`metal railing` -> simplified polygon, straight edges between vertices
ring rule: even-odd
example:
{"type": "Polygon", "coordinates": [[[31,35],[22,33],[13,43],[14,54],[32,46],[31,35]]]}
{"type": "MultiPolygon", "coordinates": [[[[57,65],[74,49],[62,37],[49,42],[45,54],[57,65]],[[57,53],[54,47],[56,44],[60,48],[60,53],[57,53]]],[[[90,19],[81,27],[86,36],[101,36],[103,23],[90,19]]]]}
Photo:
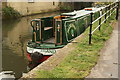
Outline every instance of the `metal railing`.
{"type": "MultiPolygon", "coordinates": [[[[116,8],[116,20],[118,20],[119,12],[118,13],[119,9],[119,2],[114,2],[116,3],[113,3],[109,5],[104,8],[105,9],[105,13],[101,15],[95,20],[93,22],[93,14],[95,13],[90,13],[91,17],[90,21],[90,25],[89,38],[89,44],[91,44],[92,35],[99,27],[99,31],[101,26],[104,22],[105,24],[107,20],[115,11],[116,8]],[[94,23],[98,21],[99,19],[99,24],[92,32],[92,27],[94,23]],[[105,15],[105,19],[101,22],[101,20],[105,15]],[[109,11],[108,9],[109,7],[109,11]],[[111,9],[110,10],[110,8],[111,8],[111,9]],[[107,10],[108,10],[108,11],[107,12],[107,10]],[[109,15],[108,16],[108,14],[109,14],[109,15]]],[[[102,11],[104,9],[99,10],[102,11]]]]}

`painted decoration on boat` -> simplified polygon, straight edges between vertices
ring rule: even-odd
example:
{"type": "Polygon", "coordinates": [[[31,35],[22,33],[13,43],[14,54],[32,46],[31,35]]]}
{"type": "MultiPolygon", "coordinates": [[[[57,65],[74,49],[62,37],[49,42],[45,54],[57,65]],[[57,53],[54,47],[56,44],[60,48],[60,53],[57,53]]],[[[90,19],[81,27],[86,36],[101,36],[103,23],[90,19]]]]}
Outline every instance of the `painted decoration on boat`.
{"type": "Polygon", "coordinates": [[[73,20],[71,21],[66,21],[65,27],[66,29],[66,37],[68,42],[69,42],[77,36],[77,32],[75,31],[77,30],[75,25],[75,21],[73,20]]]}

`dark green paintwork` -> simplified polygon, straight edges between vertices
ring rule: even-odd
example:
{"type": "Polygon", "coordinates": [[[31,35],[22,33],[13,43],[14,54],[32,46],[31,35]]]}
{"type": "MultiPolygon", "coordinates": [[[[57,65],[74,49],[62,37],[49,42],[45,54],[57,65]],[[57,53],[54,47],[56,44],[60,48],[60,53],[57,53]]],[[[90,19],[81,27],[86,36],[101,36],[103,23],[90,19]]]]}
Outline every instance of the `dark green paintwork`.
{"type": "MultiPolygon", "coordinates": [[[[85,29],[89,26],[90,22],[90,15],[88,14],[80,17],[74,18],[61,19],[61,21],[55,21],[53,25],[54,18],[53,17],[55,16],[43,18],[39,18],[42,20],[42,30],[43,32],[42,37],[43,35],[42,41],[44,41],[52,37],[53,37],[54,33],[56,37],[56,43],[53,44],[49,43],[38,43],[40,44],[36,43],[37,40],[38,41],[40,41],[40,32],[39,34],[40,28],[39,30],[35,30],[35,28],[34,27],[36,27],[37,21],[34,22],[36,22],[34,26],[31,26],[33,27],[33,33],[34,32],[38,33],[37,34],[36,37],[36,41],[35,40],[34,42],[34,37],[34,35],[33,35],[31,44],[28,44],[29,47],[40,48],[59,48],[64,46],[68,43],[70,42],[75,38],[85,31],[85,29]],[[54,24],[55,26],[55,28],[47,29],[49,30],[44,30],[45,27],[53,27],[54,24]],[[62,38],[62,44],[57,45],[57,43],[61,43],[61,38],[62,38]],[[62,37],[61,36],[60,38],[61,34],[61,30],[62,32],[62,37]],[[58,24],[60,25],[58,28],[58,24]],[[55,34],[54,32],[55,30],[55,34]]],[[[100,15],[99,10],[97,13],[96,11],[93,15],[93,20],[97,19],[100,15]]]]}

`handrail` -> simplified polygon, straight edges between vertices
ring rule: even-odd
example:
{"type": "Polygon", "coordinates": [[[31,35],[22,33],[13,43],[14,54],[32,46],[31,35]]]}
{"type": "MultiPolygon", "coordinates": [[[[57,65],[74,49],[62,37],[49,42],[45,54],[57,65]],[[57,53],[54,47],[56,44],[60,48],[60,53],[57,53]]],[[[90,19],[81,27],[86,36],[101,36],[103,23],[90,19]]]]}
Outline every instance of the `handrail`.
{"type": "Polygon", "coordinates": [[[89,39],[89,44],[91,44],[91,38],[93,33],[99,28],[100,31],[100,27],[105,21],[106,23],[106,20],[115,12],[114,8],[115,9],[116,7],[116,18],[117,20],[118,18],[119,13],[118,15],[119,5],[119,3],[117,2],[115,2],[111,4],[100,10],[101,12],[104,8],[105,9],[107,10],[108,6],[110,8],[112,5],[113,7],[107,11],[102,15],[100,15],[97,19],[93,21],[92,19],[92,15],[95,13],[91,13],[91,21],[90,26],[89,39]],[[92,25],[96,22],[98,21],[99,19],[99,24],[92,32],[92,25]],[[104,15],[105,17],[105,18],[101,23],[101,19],[104,15]],[[109,14],[109,15],[106,14],[110,13],[109,14]],[[112,11],[113,9],[114,11],[112,11]],[[113,12],[110,12],[111,11],[113,12]]]}
{"type": "MultiPolygon", "coordinates": [[[[104,16],[110,11],[116,7],[117,5],[114,6],[114,7],[109,10],[101,16],[92,22],[93,25],[96,21],[97,21],[104,16]]],[[[101,8],[101,10],[102,10],[102,9],[101,8]]]]}

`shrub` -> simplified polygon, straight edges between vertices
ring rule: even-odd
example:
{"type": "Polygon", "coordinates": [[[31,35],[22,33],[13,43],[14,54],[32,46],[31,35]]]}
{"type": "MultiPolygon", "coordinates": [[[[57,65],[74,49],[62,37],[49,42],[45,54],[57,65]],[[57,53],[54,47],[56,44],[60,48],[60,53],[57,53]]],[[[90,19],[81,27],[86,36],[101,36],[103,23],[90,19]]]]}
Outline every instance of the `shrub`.
{"type": "Polygon", "coordinates": [[[21,16],[19,12],[15,10],[14,9],[14,8],[6,6],[6,7],[2,9],[2,13],[3,19],[10,19],[17,18],[21,16]]]}

